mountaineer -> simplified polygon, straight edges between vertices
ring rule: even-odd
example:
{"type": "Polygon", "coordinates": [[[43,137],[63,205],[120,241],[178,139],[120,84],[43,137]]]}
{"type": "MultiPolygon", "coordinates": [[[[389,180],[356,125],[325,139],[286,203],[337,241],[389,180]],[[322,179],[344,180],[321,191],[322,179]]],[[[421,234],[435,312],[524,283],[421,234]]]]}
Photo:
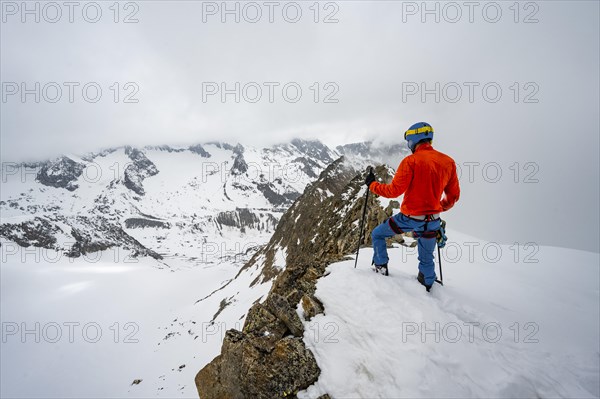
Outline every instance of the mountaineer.
{"type": "Polygon", "coordinates": [[[373,263],[376,271],[388,275],[388,257],[385,238],[412,231],[418,242],[419,273],[417,279],[429,292],[436,279],[434,256],[437,235],[441,224],[440,213],[447,211],[459,200],[460,191],[455,162],[452,158],[436,150],[432,146],[434,132],[432,126],[424,122],[420,122],[413,125],[405,132],[404,137],[412,153],[402,160],[391,183],[385,184],[377,182],[372,170],[367,176],[365,182],[371,192],[387,198],[395,198],[404,195],[399,214],[391,217],[371,231],[374,251],[373,263]]]}

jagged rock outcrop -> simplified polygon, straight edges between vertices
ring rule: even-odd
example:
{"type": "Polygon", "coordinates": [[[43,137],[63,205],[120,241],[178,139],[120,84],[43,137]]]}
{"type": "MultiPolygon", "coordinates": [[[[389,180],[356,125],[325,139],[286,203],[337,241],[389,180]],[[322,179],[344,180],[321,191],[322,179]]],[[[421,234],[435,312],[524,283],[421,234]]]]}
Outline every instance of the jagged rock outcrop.
{"type": "Polygon", "coordinates": [[[157,228],[168,229],[171,227],[169,223],[158,220],[149,219],[143,218],[129,218],[125,220],[125,224],[126,228],[157,228]]]}
{"type": "Polygon", "coordinates": [[[234,211],[224,211],[217,214],[215,221],[221,230],[225,226],[241,229],[239,230],[245,233],[247,229],[253,229],[259,231],[273,231],[277,224],[278,220],[268,212],[258,212],[245,208],[238,208],[234,211]]]}
{"type": "Polygon", "coordinates": [[[32,246],[50,249],[57,249],[57,243],[56,234],[63,231],[61,229],[44,218],[36,217],[34,219],[16,224],[0,224],[0,236],[12,241],[23,247],[28,247],[32,246]]]}
{"type": "Polygon", "coordinates": [[[301,338],[286,337],[276,341],[272,350],[266,353],[253,344],[247,339],[245,334],[234,330],[229,330],[224,338],[222,354],[196,377],[196,385],[201,386],[211,386],[211,394],[201,394],[203,398],[245,398],[266,399],[292,397],[297,390],[308,387],[304,381],[315,381],[318,376],[319,371],[311,352],[305,348],[301,338]],[[294,369],[294,373],[289,373],[290,369],[294,369]]]}
{"type": "Polygon", "coordinates": [[[150,150],[155,150],[164,151],[170,153],[174,153],[172,152],[179,153],[185,151],[185,149],[183,148],[174,148],[168,145],[160,145],[156,146],[147,146],[143,148],[150,150]]]}
{"type": "Polygon", "coordinates": [[[116,247],[131,251],[131,257],[150,256],[156,259],[161,259],[160,255],[146,247],[128,234],[118,225],[101,218],[96,217],[78,216],[71,218],[60,216],[54,216],[53,219],[38,217],[22,223],[4,223],[0,225],[0,236],[23,247],[36,247],[59,251],[70,257],[76,257],[116,247]]]}
{"type": "MultiPolygon", "coordinates": [[[[226,334],[220,354],[197,374],[195,383],[202,399],[223,398],[295,398],[298,391],[306,388],[317,380],[320,371],[312,354],[305,346],[301,338],[304,328],[296,309],[300,303],[304,312],[303,316],[308,320],[324,310],[321,302],[314,296],[317,280],[323,275],[328,264],[341,259],[354,251],[358,234],[358,223],[364,201],[359,198],[364,189],[362,172],[340,158],[323,171],[316,182],[308,186],[304,193],[284,215],[268,245],[256,254],[240,273],[258,262],[263,262],[263,271],[254,283],[276,278],[268,295],[263,303],[257,302],[249,309],[242,331],[230,330],[226,334]],[[287,253],[284,270],[274,264],[275,255],[279,250],[287,253]]],[[[383,209],[375,196],[370,196],[367,228],[372,228],[392,213],[391,207],[383,209]]],[[[388,169],[382,166],[377,169],[378,176],[390,178],[388,169]]]]}
{"type": "Polygon", "coordinates": [[[294,161],[301,165],[300,169],[310,177],[312,178],[316,178],[318,177],[314,170],[318,170],[319,166],[315,161],[305,157],[299,157],[294,160],[294,161]]]}
{"type": "Polygon", "coordinates": [[[191,146],[187,149],[190,151],[199,155],[202,157],[206,158],[210,158],[211,156],[211,154],[205,150],[203,146],[199,144],[191,146]]]}
{"type": "MultiPolygon", "coordinates": [[[[364,186],[364,173],[340,158],[323,171],[318,180],[311,184],[282,217],[278,226],[268,245],[261,251],[257,252],[245,267],[249,267],[264,259],[261,276],[257,277],[255,283],[263,282],[271,279],[278,274],[281,266],[274,263],[276,253],[284,250],[287,254],[287,264],[295,262],[297,257],[304,258],[309,254],[315,259],[320,259],[329,263],[341,260],[347,254],[355,250],[359,226],[358,221],[362,213],[364,186]]],[[[370,195],[368,207],[369,211],[366,221],[366,231],[369,231],[392,214],[392,208],[382,209],[376,195],[370,195]]],[[[377,166],[376,175],[388,182],[392,177],[388,168],[383,166],[377,166]]],[[[370,236],[366,234],[365,243],[370,243],[370,236]]],[[[392,206],[398,205],[395,201],[392,206]]]]}
{"type": "Polygon", "coordinates": [[[245,173],[248,169],[248,165],[245,160],[243,154],[244,153],[240,153],[235,156],[232,167],[231,172],[234,175],[239,175],[245,173]]]}
{"type": "Polygon", "coordinates": [[[222,347],[221,354],[197,374],[196,383],[201,398],[252,398],[263,399],[294,397],[298,391],[306,388],[316,381],[320,372],[313,355],[305,346],[302,340],[303,326],[294,306],[304,294],[300,289],[311,286],[310,278],[307,274],[308,265],[298,265],[285,270],[264,303],[256,303],[249,311],[242,331],[229,330],[226,334],[222,347]]]}
{"type": "Polygon", "coordinates": [[[131,257],[137,257],[149,256],[157,259],[162,259],[161,255],[147,248],[138,241],[123,230],[120,225],[111,222],[107,222],[105,219],[85,216],[78,216],[74,219],[68,221],[72,226],[70,234],[75,241],[68,247],[67,256],[76,257],[91,253],[116,247],[131,251],[131,257]]]}
{"type": "Polygon", "coordinates": [[[268,182],[266,183],[260,183],[256,184],[257,189],[260,191],[271,204],[277,207],[283,206],[291,203],[299,197],[299,194],[296,192],[286,192],[282,194],[278,193],[275,187],[272,183],[268,182]]]}
{"type": "Polygon", "coordinates": [[[133,162],[127,166],[124,171],[124,180],[123,182],[125,186],[139,195],[144,195],[143,180],[146,178],[157,174],[158,170],[152,161],[151,161],[145,156],[143,152],[136,148],[126,147],[125,151],[131,160],[133,162]]]}
{"type": "Polygon", "coordinates": [[[324,309],[323,305],[318,299],[311,295],[305,294],[301,299],[301,303],[305,319],[308,320],[317,315],[323,313],[324,309]]]}
{"type": "Polygon", "coordinates": [[[77,190],[78,186],[75,182],[81,175],[86,166],[73,160],[64,156],[54,161],[44,163],[38,173],[36,178],[41,184],[52,187],[60,188],[64,188],[70,191],[77,190]]]}

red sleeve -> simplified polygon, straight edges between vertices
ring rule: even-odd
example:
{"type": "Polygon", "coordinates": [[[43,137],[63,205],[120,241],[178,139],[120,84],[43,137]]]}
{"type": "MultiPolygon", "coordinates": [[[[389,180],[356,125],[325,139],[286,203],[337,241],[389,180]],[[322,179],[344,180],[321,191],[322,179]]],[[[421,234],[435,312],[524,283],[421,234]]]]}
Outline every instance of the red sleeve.
{"type": "Polygon", "coordinates": [[[451,176],[444,190],[445,195],[441,202],[441,205],[444,211],[451,209],[458,200],[460,195],[460,189],[456,171],[456,164],[453,163],[452,169],[451,176]]]}
{"type": "Polygon", "coordinates": [[[413,164],[410,156],[403,159],[396,172],[391,184],[384,184],[377,182],[372,183],[369,188],[374,193],[387,198],[396,198],[403,194],[407,189],[413,177],[413,164]]]}

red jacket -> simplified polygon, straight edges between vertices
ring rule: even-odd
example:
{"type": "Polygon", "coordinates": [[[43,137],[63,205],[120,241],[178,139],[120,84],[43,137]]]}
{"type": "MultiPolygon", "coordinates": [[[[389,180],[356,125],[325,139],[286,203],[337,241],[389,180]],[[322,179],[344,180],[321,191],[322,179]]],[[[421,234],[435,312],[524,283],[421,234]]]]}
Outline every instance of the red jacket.
{"type": "Polygon", "coordinates": [[[428,143],[420,144],[414,154],[410,155],[403,159],[391,183],[387,185],[377,182],[370,184],[370,190],[374,193],[390,199],[405,194],[400,210],[403,214],[416,216],[434,214],[449,210],[459,200],[460,190],[456,170],[456,165],[453,159],[446,155],[437,151],[428,143]],[[444,192],[445,197],[441,199],[444,192]]]}

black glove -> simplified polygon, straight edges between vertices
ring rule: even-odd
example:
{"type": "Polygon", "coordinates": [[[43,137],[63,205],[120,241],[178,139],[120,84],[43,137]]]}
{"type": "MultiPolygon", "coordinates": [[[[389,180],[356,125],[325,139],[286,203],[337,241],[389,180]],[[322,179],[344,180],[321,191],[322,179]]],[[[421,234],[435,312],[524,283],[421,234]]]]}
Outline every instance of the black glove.
{"type": "Polygon", "coordinates": [[[376,181],[376,178],[372,170],[373,169],[371,169],[365,180],[365,185],[368,187],[370,187],[371,184],[376,181]]]}

